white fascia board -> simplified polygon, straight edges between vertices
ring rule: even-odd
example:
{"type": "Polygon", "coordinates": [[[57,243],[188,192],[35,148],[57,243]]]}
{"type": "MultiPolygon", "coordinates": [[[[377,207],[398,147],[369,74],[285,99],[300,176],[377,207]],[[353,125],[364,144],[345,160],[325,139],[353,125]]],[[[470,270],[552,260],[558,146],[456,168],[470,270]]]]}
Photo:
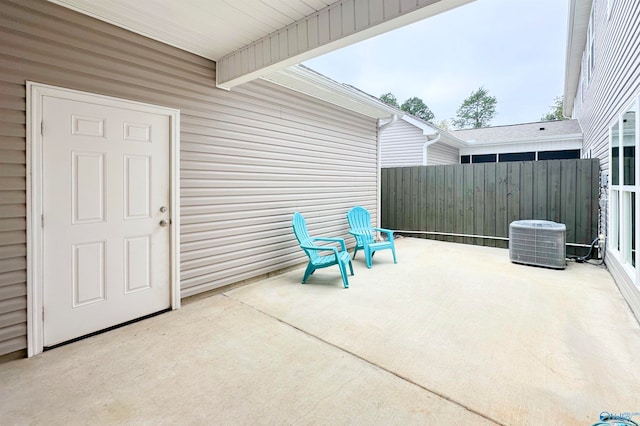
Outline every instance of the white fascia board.
{"type": "Polygon", "coordinates": [[[526,141],[514,142],[488,143],[489,144],[479,143],[469,144],[469,146],[460,149],[460,155],[472,155],[492,153],[523,152],[553,150],[582,149],[582,135],[580,134],[572,138],[548,138],[533,140],[530,139],[526,141]]]}
{"type": "Polygon", "coordinates": [[[577,93],[581,70],[582,58],[586,43],[588,26],[592,4],[592,0],[570,0],[568,15],[566,52],[563,106],[563,112],[565,116],[572,116],[575,97],[577,93]]]}
{"type": "Polygon", "coordinates": [[[436,126],[432,126],[425,122],[417,119],[409,115],[402,116],[402,120],[422,130],[424,136],[434,135],[440,130],[436,126]]]}
{"type": "Polygon", "coordinates": [[[438,142],[457,148],[468,146],[467,142],[454,136],[448,132],[436,126],[416,118],[410,115],[405,115],[400,118],[406,122],[422,130],[424,136],[433,136],[440,133],[441,138],[438,142]]]}
{"type": "Polygon", "coordinates": [[[476,0],[428,0],[384,2],[380,0],[338,0],[323,9],[227,55],[216,60],[216,87],[228,90],[236,86],[321,55],[356,43],[444,12],[476,0]]]}
{"type": "Polygon", "coordinates": [[[532,137],[503,140],[498,140],[489,142],[467,141],[467,146],[473,147],[480,146],[493,146],[529,143],[540,143],[560,141],[578,140],[583,141],[583,133],[576,133],[574,134],[565,134],[531,138],[532,137]]]}
{"type": "Polygon", "coordinates": [[[440,142],[455,148],[463,148],[469,146],[469,143],[463,140],[456,137],[445,131],[439,130],[440,135],[441,133],[441,138],[440,142]]]}
{"type": "Polygon", "coordinates": [[[292,66],[272,74],[262,77],[262,79],[334,105],[377,119],[383,119],[402,115],[396,109],[385,104],[372,96],[337,82],[323,75],[308,68],[299,66],[292,66]]]}

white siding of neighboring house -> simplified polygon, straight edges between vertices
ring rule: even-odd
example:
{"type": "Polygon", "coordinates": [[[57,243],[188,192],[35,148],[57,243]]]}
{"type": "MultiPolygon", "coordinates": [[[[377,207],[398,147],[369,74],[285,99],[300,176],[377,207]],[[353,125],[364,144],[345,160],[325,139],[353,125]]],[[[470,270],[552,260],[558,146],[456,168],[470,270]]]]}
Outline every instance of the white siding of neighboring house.
{"type": "Polygon", "coordinates": [[[422,130],[400,119],[394,124],[383,131],[381,135],[381,167],[385,168],[411,166],[422,165],[423,157],[423,145],[427,141],[422,130]]]}
{"type": "MultiPolygon", "coordinates": [[[[607,16],[607,2],[595,0],[592,7],[595,40],[594,71],[589,82],[584,81],[586,73],[583,68],[581,82],[576,92],[574,115],[579,121],[584,135],[583,155],[600,159],[602,172],[609,174],[609,128],[626,109],[631,101],[640,94],[640,3],[636,0],[613,0],[610,17],[607,16]]],[[[640,317],[640,291],[637,283],[624,272],[618,262],[613,256],[608,256],[607,262],[623,293],[639,319],[640,317]]],[[[605,233],[609,204],[607,202],[601,222],[605,233]]]]}
{"type": "Polygon", "coordinates": [[[440,142],[437,142],[427,147],[427,165],[441,165],[458,164],[460,161],[460,154],[459,149],[450,146],[440,142]]]}
{"type": "Polygon", "coordinates": [[[227,91],[215,88],[215,63],[42,0],[0,0],[0,203],[0,355],[26,348],[27,293],[26,274],[26,118],[25,81],[32,81],[181,109],[181,272],[181,296],[187,296],[286,268],[306,261],[291,230],[291,214],[298,209],[306,216],[312,234],[344,237],[352,244],[345,215],[350,207],[360,204],[370,210],[375,224],[377,180],[376,121],[259,80],[227,91]]]}

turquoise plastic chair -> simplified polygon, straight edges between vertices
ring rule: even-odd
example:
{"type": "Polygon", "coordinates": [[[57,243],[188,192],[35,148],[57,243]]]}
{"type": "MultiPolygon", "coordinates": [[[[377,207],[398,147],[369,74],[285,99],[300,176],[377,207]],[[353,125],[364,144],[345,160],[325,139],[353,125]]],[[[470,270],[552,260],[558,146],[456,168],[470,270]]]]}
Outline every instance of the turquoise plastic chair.
{"type": "Polygon", "coordinates": [[[346,249],[345,241],[341,238],[313,238],[309,235],[305,220],[299,212],[295,212],[293,216],[293,231],[301,247],[309,258],[309,262],[302,280],[302,284],[306,283],[307,279],[318,269],[335,265],[339,266],[344,286],[344,288],[349,288],[347,273],[347,265],[349,266],[350,274],[354,275],[353,268],[350,256],[346,249]],[[322,242],[339,243],[340,248],[330,245],[318,245],[314,242],[322,242]],[[333,253],[321,256],[320,252],[328,252],[333,253]]]}
{"type": "Polygon", "coordinates": [[[354,236],[356,241],[356,245],[353,256],[354,260],[359,249],[363,249],[365,253],[366,263],[368,268],[372,268],[372,258],[375,251],[389,249],[392,251],[394,263],[397,263],[395,248],[393,237],[393,231],[387,229],[371,227],[371,215],[364,207],[356,206],[351,209],[347,214],[347,219],[351,229],[350,234],[354,236]],[[375,232],[385,233],[387,237],[386,241],[375,242],[375,232]]]}

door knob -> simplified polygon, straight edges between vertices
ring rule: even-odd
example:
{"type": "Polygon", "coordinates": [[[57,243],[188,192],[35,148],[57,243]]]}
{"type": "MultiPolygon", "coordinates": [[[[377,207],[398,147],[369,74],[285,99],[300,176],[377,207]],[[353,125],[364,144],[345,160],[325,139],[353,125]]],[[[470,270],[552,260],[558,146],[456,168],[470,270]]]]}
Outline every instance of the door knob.
{"type": "Polygon", "coordinates": [[[165,227],[169,225],[170,222],[166,220],[164,220],[164,219],[160,221],[159,224],[161,227],[165,227]]]}

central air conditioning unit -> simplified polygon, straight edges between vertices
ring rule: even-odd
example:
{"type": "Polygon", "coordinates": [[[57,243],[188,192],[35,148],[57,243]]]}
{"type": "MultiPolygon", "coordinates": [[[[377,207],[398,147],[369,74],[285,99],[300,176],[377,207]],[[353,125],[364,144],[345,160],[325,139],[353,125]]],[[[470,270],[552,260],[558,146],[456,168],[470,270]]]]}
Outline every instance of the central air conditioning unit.
{"type": "Polygon", "coordinates": [[[509,250],[510,260],[515,263],[540,266],[558,269],[564,269],[566,266],[566,228],[565,224],[541,220],[519,220],[511,223],[509,229],[509,250]]]}

